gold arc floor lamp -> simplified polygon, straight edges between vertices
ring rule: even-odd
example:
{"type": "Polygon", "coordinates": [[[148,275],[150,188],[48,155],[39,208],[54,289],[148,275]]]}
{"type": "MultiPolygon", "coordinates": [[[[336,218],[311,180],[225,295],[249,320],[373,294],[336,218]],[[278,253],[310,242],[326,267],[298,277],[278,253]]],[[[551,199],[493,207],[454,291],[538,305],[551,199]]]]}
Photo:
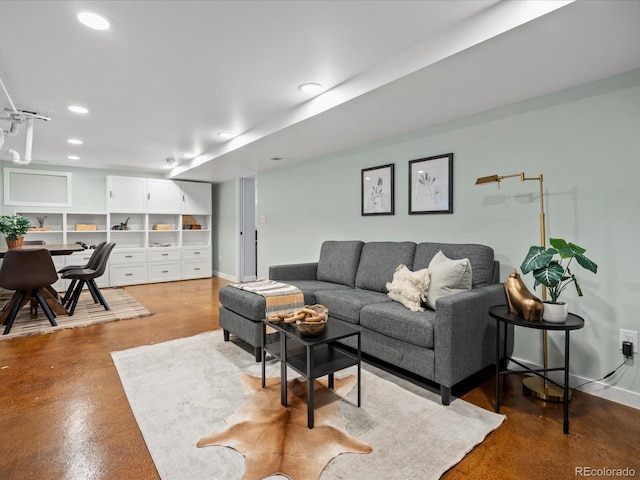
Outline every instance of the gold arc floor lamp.
{"type": "MultiPolygon", "coordinates": [[[[525,392],[543,400],[556,402],[560,402],[564,400],[564,393],[563,389],[545,379],[536,376],[528,377],[523,380],[523,386],[525,392]]],[[[497,182],[500,189],[500,183],[503,179],[519,177],[521,181],[539,181],[540,209],[540,245],[546,249],[545,211],[544,206],[543,175],[534,177],[528,177],[523,173],[502,176],[498,175],[492,175],[478,178],[474,184],[478,185],[497,182]]],[[[543,329],[543,368],[548,370],[548,346],[547,331],[543,329]]],[[[542,285],[542,300],[547,300],[547,290],[545,285],[542,285]]]]}

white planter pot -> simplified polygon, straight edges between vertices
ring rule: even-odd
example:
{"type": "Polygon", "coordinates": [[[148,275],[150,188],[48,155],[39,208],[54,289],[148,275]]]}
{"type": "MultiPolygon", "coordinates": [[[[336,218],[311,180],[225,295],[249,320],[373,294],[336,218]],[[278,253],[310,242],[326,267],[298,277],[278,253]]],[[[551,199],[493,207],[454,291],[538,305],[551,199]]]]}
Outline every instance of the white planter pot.
{"type": "Polygon", "coordinates": [[[542,318],[546,321],[556,323],[562,323],[567,320],[568,314],[568,305],[564,302],[553,304],[555,303],[545,302],[543,303],[544,309],[542,318]]]}

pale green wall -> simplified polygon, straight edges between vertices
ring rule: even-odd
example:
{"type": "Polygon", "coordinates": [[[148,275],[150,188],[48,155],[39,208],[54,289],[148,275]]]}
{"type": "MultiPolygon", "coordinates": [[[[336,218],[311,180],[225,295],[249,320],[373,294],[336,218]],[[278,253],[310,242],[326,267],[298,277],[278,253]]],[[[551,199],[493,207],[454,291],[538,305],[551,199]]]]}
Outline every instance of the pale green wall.
{"type": "Polygon", "coordinates": [[[236,234],[237,228],[236,222],[237,210],[237,182],[235,179],[222,183],[213,185],[213,200],[212,223],[214,231],[214,235],[212,248],[213,264],[213,272],[228,279],[236,279],[237,238],[236,234]]]}
{"type": "MultiPolygon", "coordinates": [[[[477,176],[526,172],[529,177],[543,173],[547,211],[547,237],[563,237],[586,248],[590,257],[600,266],[597,276],[581,270],[579,274],[585,297],[578,299],[572,291],[564,295],[572,311],[586,318],[586,327],[572,334],[571,374],[595,380],[611,370],[623,360],[618,348],[618,328],[640,329],[640,308],[637,303],[640,293],[640,282],[636,277],[640,264],[636,246],[640,230],[638,187],[640,183],[640,70],[400,137],[262,173],[258,177],[258,215],[266,215],[268,223],[259,225],[259,276],[266,276],[269,265],[317,260],[321,242],[328,239],[399,240],[484,243],[493,247],[501,264],[502,279],[522,261],[530,245],[539,244],[539,213],[538,182],[503,181],[501,191],[495,185],[473,186],[477,176]],[[454,152],[454,215],[407,215],[408,160],[454,152]],[[360,169],[395,162],[395,216],[360,217],[360,169]]],[[[541,363],[540,332],[518,329],[515,356],[534,363],[541,363]]],[[[636,363],[621,376],[609,378],[609,383],[640,394],[640,374],[636,363]]],[[[553,362],[561,359],[563,336],[550,334],[550,357],[553,362]]],[[[235,264],[226,263],[226,257],[235,253],[235,243],[219,241],[225,260],[224,272],[235,272],[235,264]]],[[[235,210],[235,197],[228,193],[218,199],[229,204],[219,206],[230,214],[235,210]]],[[[225,192],[232,188],[229,182],[218,188],[225,192]]],[[[225,216],[225,228],[233,222],[225,216]]]]}

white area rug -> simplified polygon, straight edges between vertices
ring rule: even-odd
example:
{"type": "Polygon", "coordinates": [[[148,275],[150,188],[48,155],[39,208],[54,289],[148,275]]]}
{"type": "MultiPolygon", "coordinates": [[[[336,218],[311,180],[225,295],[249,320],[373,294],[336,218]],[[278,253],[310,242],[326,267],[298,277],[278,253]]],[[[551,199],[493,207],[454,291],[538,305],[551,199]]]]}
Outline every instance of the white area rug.
{"type": "MultiPolygon", "coordinates": [[[[244,457],[233,449],[226,447],[195,448],[200,437],[225,429],[224,418],[236,411],[244,400],[238,376],[242,371],[260,377],[260,364],[253,361],[253,355],[231,342],[223,342],[221,330],[173,341],[111,353],[130,404],[161,478],[167,480],[240,479],[244,470],[244,457]]],[[[373,447],[372,454],[342,454],[332,460],[322,472],[321,479],[380,480],[436,479],[454,465],[504,421],[504,416],[482,409],[460,399],[454,399],[448,407],[441,405],[439,396],[371,366],[363,364],[362,379],[362,408],[356,408],[356,390],[351,391],[341,406],[343,416],[348,420],[347,431],[373,447]]],[[[272,359],[267,370],[267,376],[279,376],[279,367],[272,359]]],[[[335,375],[341,376],[357,372],[353,367],[335,375]]],[[[287,378],[295,378],[296,374],[290,370],[287,378]]]]}

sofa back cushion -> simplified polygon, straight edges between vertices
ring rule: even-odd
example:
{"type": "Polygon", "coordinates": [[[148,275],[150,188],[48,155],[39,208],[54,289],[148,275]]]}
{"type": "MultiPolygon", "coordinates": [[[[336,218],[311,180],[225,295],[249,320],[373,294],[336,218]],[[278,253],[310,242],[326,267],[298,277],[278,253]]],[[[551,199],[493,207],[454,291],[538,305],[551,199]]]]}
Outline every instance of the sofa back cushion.
{"type": "Polygon", "coordinates": [[[487,246],[476,244],[457,244],[435,243],[425,242],[417,245],[412,270],[416,271],[427,267],[435,255],[441,250],[446,257],[454,260],[468,258],[471,264],[472,272],[472,288],[493,284],[494,283],[494,253],[493,249],[487,246]]]}
{"type": "Polygon", "coordinates": [[[363,246],[356,277],[355,287],[378,292],[387,293],[386,283],[392,282],[394,273],[399,265],[412,265],[416,246],[415,242],[369,242],[363,246]]]}
{"type": "Polygon", "coordinates": [[[341,284],[349,286],[353,288],[355,284],[356,273],[358,268],[360,257],[364,242],[360,241],[326,241],[322,243],[317,271],[317,280],[341,284]]]}

